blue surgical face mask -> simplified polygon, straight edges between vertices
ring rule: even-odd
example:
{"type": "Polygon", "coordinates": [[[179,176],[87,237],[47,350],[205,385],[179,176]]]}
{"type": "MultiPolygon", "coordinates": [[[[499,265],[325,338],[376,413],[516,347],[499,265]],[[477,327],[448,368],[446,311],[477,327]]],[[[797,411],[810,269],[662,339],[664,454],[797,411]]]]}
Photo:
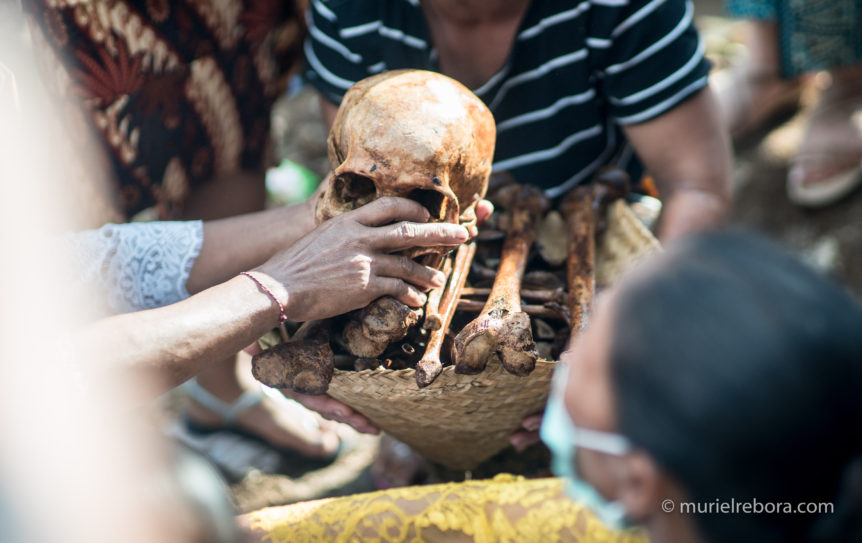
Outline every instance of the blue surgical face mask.
{"type": "Polygon", "coordinates": [[[568,378],[568,364],[558,363],[554,373],[549,397],[540,432],[541,439],[549,448],[552,454],[552,469],[554,474],[564,479],[565,492],[572,499],[590,508],[603,523],[612,528],[620,529],[628,525],[622,504],[618,502],[610,502],[601,496],[597,490],[579,476],[575,467],[577,448],[592,450],[616,456],[624,455],[631,449],[630,442],[622,435],[576,427],[565,407],[564,398],[566,385],[568,378]]]}

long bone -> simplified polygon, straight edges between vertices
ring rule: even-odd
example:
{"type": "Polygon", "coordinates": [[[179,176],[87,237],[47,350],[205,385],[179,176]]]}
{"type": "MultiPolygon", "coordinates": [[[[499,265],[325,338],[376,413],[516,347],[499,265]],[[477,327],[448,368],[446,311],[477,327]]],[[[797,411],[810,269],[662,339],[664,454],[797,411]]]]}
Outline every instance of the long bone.
{"type": "Polygon", "coordinates": [[[334,356],[329,341],[329,333],[330,319],[304,322],[288,342],[277,345],[254,356],[252,360],[252,372],[255,378],[267,386],[278,388],[290,388],[297,392],[308,394],[321,394],[325,393],[332,378],[334,369],[334,356]]]}
{"type": "MultiPolygon", "coordinates": [[[[443,325],[444,318],[441,312],[441,305],[442,297],[448,285],[445,285],[440,287],[432,289],[428,294],[427,301],[425,307],[425,318],[422,326],[424,329],[432,331],[440,329],[443,325]]],[[[446,258],[443,264],[442,271],[447,280],[447,284],[451,274],[452,266],[450,258],[446,258]]]]}
{"type": "Polygon", "coordinates": [[[456,373],[473,374],[483,370],[488,360],[493,356],[498,355],[506,371],[523,377],[534,369],[537,357],[529,316],[521,311],[520,288],[529,253],[542,213],[547,206],[548,202],[541,190],[535,187],[514,184],[501,188],[495,198],[509,211],[510,217],[497,274],[491,292],[480,316],[466,325],[455,338],[453,356],[456,373]]]}
{"type": "MultiPolygon", "coordinates": [[[[529,300],[539,302],[552,302],[565,303],[567,299],[565,292],[561,288],[557,289],[527,289],[521,288],[520,295],[523,300],[529,300]]],[[[483,296],[487,297],[491,292],[490,288],[465,287],[461,293],[462,297],[473,296],[483,296]]]]}
{"type": "Polygon", "coordinates": [[[568,234],[567,282],[568,292],[568,306],[571,318],[571,337],[576,337],[586,328],[595,291],[595,257],[596,235],[608,203],[616,199],[624,197],[629,191],[629,179],[625,172],[616,168],[606,168],[599,171],[591,184],[578,186],[568,194],[561,205],[561,211],[566,219],[568,234]]]}
{"type": "Polygon", "coordinates": [[[416,375],[417,385],[421,388],[430,385],[442,370],[442,363],[440,359],[440,353],[450,324],[458,305],[460,294],[466,281],[470,266],[476,251],[476,243],[469,243],[459,247],[456,253],[447,285],[442,291],[439,306],[440,326],[430,332],[423,357],[416,365],[416,375]]]}
{"type": "MultiPolygon", "coordinates": [[[[566,320],[566,316],[564,312],[555,308],[542,305],[528,304],[521,304],[521,310],[529,316],[555,320],[566,320]]],[[[457,310],[466,312],[479,313],[484,309],[484,303],[480,301],[466,300],[461,299],[457,305],[457,310]]]]}

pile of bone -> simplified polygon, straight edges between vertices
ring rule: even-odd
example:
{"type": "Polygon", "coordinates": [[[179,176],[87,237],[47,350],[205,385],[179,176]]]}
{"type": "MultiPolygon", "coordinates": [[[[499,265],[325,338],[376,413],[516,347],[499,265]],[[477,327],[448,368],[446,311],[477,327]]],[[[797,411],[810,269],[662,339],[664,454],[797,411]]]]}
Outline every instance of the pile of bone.
{"type": "Polygon", "coordinates": [[[335,319],[305,323],[291,340],[255,357],[255,375],[266,384],[309,393],[324,393],[335,368],[360,370],[377,369],[414,369],[418,386],[429,386],[445,365],[455,365],[455,373],[474,374],[482,371],[487,364],[500,364],[513,375],[526,376],[533,370],[537,359],[556,360],[572,334],[578,334],[586,324],[595,290],[595,245],[607,204],[626,193],[629,182],[622,171],[611,169],[601,172],[593,184],[575,188],[556,209],[550,209],[540,189],[510,183],[489,195],[497,211],[480,229],[477,239],[444,256],[442,268],[449,278],[445,287],[430,291],[425,308],[412,309],[389,297],[383,297],[362,310],[335,319]]]}
{"type": "MultiPolygon", "coordinates": [[[[581,331],[594,293],[595,241],[605,203],[627,191],[627,178],[617,170],[605,170],[593,184],[575,188],[554,211],[539,188],[504,181],[488,194],[498,210],[476,239],[453,252],[444,247],[406,250],[403,254],[423,264],[445,271],[447,284],[430,292],[425,307],[413,310],[390,297],[382,297],[365,308],[337,318],[303,323],[288,341],[271,347],[253,359],[253,375],[266,385],[319,395],[326,391],[335,369],[414,369],[418,386],[427,387],[449,363],[457,373],[476,374],[490,363],[501,363],[506,370],[521,377],[530,374],[538,358],[556,358],[570,334],[581,331]]],[[[346,94],[329,135],[329,156],[333,170],[331,184],[317,203],[317,221],[323,221],[384,196],[401,196],[423,203],[433,220],[474,226],[476,203],[486,195],[493,155],[495,132],[493,117],[481,101],[462,85],[440,74],[421,71],[397,71],[374,76],[357,83],[346,94]]]]}

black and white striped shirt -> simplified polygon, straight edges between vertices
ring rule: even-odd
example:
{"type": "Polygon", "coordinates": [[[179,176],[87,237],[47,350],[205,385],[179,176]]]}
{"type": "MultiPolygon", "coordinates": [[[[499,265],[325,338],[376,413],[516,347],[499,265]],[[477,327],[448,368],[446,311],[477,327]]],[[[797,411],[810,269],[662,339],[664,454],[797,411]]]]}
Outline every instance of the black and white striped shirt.
{"type": "MultiPolygon", "coordinates": [[[[707,85],[708,66],[702,44],[692,23],[693,4],[682,0],[533,0],[522,21],[511,52],[502,69],[474,91],[490,108],[498,125],[494,170],[508,170],[520,181],[544,187],[550,197],[558,196],[585,179],[599,167],[614,161],[628,161],[637,170],[619,126],[647,121],[668,111],[707,85]]],[[[418,0],[312,0],[309,12],[309,37],[305,44],[306,77],[331,102],[339,104],[346,90],[359,79],[387,70],[411,68],[439,71],[437,57],[418,0]]]]}

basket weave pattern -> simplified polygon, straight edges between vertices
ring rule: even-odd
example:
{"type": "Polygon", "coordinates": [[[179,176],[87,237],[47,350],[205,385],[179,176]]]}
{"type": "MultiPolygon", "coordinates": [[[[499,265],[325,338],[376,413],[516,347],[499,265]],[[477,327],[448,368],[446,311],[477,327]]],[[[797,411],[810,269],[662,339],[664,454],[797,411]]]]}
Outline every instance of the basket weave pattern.
{"type": "Polygon", "coordinates": [[[392,436],[408,444],[425,457],[453,469],[471,469],[507,446],[509,436],[524,416],[541,411],[547,398],[549,381],[554,363],[540,360],[529,377],[517,377],[505,371],[499,362],[490,363],[482,373],[475,375],[458,375],[452,366],[447,366],[431,385],[423,389],[417,387],[414,370],[367,370],[359,372],[337,371],[328,390],[330,396],[354,408],[392,436]]]}

